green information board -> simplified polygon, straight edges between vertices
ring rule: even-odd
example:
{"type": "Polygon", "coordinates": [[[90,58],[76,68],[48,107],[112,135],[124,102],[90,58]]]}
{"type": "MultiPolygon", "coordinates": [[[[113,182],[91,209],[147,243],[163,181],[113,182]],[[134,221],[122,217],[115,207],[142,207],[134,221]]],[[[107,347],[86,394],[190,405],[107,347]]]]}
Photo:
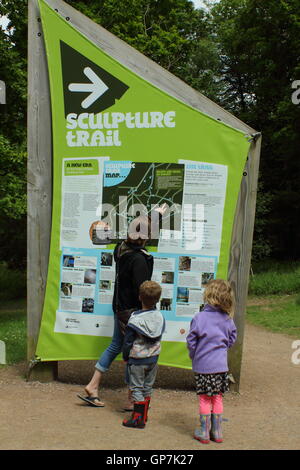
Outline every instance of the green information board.
{"type": "Polygon", "coordinates": [[[203,307],[203,291],[208,280],[215,277],[227,278],[233,222],[242,175],[250,145],[244,133],[213,119],[169,95],[126,68],[90,41],[44,1],[39,0],[48,63],[51,97],[53,144],[53,199],[50,255],[45,299],[36,357],[43,361],[82,359],[97,359],[110,342],[113,329],[113,314],[111,304],[114,285],[115,267],[112,255],[114,244],[103,245],[97,238],[95,223],[105,220],[116,227],[115,238],[125,238],[128,222],[137,214],[138,206],[143,206],[148,213],[156,206],[167,205],[172,214],[171,223],[162,227],[156,240],[147,248],[154,256],[153,279],[162,284],[162,296],[159,307],[167,320],[160,358],[160,364],[178,367],[191,368],[185,341],[192,316],[203,307]]]}

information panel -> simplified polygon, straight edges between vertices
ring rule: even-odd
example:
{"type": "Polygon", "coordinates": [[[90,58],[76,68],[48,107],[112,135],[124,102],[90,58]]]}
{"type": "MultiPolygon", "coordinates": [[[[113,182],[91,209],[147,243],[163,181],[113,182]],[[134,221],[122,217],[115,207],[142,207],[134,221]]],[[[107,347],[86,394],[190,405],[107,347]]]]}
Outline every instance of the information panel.
{"type": "Polygon", "coordinates": [[[209,117],[172,97],[126,68],[86,38],[43,0],[39,0],[47,54],[51,94],[53,141],[53,207],[50,256],[45,301],[36,355],[43,361],[77,359],[96,359],[109,344],[113,329],[112,300],[115,282],[115,267],[113,251],[116,242],[126,238],[128,224],[140,213],[153,214],[156,208],[164,208],[160,224],[151,234],[151,241],[146,248],[154,257],[153,279],[162,285],[162,295],[158,306],[167,320],[159,363],[171,366],[191,368],[185,341],[193,315],[203,308],[203,294],[205,286],[210,279],[227,276],[233,222],[242,175],[250,144],[243,133],[209,117]],[[98,237],[97,225],[109,227],[109,237],[105,243],[98,237]]]}

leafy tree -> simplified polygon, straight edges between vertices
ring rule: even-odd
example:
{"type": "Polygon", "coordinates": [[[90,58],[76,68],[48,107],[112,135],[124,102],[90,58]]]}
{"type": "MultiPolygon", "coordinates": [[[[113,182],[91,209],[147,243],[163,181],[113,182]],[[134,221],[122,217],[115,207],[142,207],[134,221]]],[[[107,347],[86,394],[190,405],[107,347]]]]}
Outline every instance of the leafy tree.
{"type": "Polygon", "coordinates": [[[0,234],[1,238],[0,259],[8,261],[11,267],[24,267],[26,262],[26,104],[27,42],[26,19],[27,2],[0,1],[0,16],[9,14],[11,22],[7,33],[0,29],[0,77],[6,84],[6,91],[7,105],[0,105],[0,156],[1,160],[0,177],[0,234]]]}
{"type": "Polygon", "coordinates": [[[256,227],[264,223],[264,231],[256,232],[256,236],[268,241],[274,255],[299,258],[300,250],[297,227],[300,214],[299,182],[300,172],[299,150],[300,144],[300,106],[293,105],[291,98],[291,83],[300,77],[299,59],[300,41],[300,16],[298,0],[222,0],[211,9],[212,21],[220,52],[220,63],[219,74],[224,85],[224,94],[220,96],[220,103],[230,111],[263,133],[263,142],[261,160],[261,177],[263,193],[259,192],[257,221],[256,227]],[[259,204],[265,204],[265,194],[268,194],[269,210],[265,207],[263,217],[260,210],[259,204]]]}
{"type": "Polygon", "coordinates": [[[205,20],[205,14],[203,10],[195,10],[193,3],[189,0],[103,0],[99,2],[78,1],[68,0],[67,2],[118,37],[185,81],[189,82],[186,64],[191,63],[191,57],[195,52],[196,43],[207,38],[208,32],[205,20]]]}
{"type": "Polygon", "coordinates": [[[15,144],[20,144],[24,142],[26,138],[26,115],[27,79],[27,1],[22,1],[14,2],[10,0],[4,1],[0,1],[0,17],[9,14],[10,22],[8,26],[8,32],[4,32],[0,27],[0,71],[1,79],[6,82],[6,88],[7,102],[6,109],[2,109],[0,116],[0,132],[8,138],[15,144]]]}

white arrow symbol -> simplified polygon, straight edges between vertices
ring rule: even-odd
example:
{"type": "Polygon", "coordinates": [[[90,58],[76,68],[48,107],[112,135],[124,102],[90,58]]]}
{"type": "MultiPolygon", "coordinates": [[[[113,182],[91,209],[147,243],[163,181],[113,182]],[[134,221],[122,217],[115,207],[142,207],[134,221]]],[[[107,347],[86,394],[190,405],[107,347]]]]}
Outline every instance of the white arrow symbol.
{"type": "Polygon", "coordinates": [[[91,83],[71,83],[68,87],[70,91],[77,92],[90,92],[90,95],[86,99],[82,101],[81,106],[85,109],[89,107],[101,96],[106,92],[109,88],[95,73],[90,67],[86,67],[83,71],[86,76],[90,79],[91,83]]]}

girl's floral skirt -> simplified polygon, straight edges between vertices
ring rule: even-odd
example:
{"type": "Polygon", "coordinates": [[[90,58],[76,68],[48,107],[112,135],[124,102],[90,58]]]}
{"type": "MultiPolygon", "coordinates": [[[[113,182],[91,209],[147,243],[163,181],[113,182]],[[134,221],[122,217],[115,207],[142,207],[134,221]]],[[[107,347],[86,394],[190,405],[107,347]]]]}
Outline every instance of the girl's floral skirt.
{"type": "Polygon", "coordinates": [[[227,371],[223,373],[218,373],[206,374],[194,373],[196,384],[196,394],[204,394],[210,396],[219,395],[220,393],[224,393],[229,392],[229,375],[227,371]]]}

